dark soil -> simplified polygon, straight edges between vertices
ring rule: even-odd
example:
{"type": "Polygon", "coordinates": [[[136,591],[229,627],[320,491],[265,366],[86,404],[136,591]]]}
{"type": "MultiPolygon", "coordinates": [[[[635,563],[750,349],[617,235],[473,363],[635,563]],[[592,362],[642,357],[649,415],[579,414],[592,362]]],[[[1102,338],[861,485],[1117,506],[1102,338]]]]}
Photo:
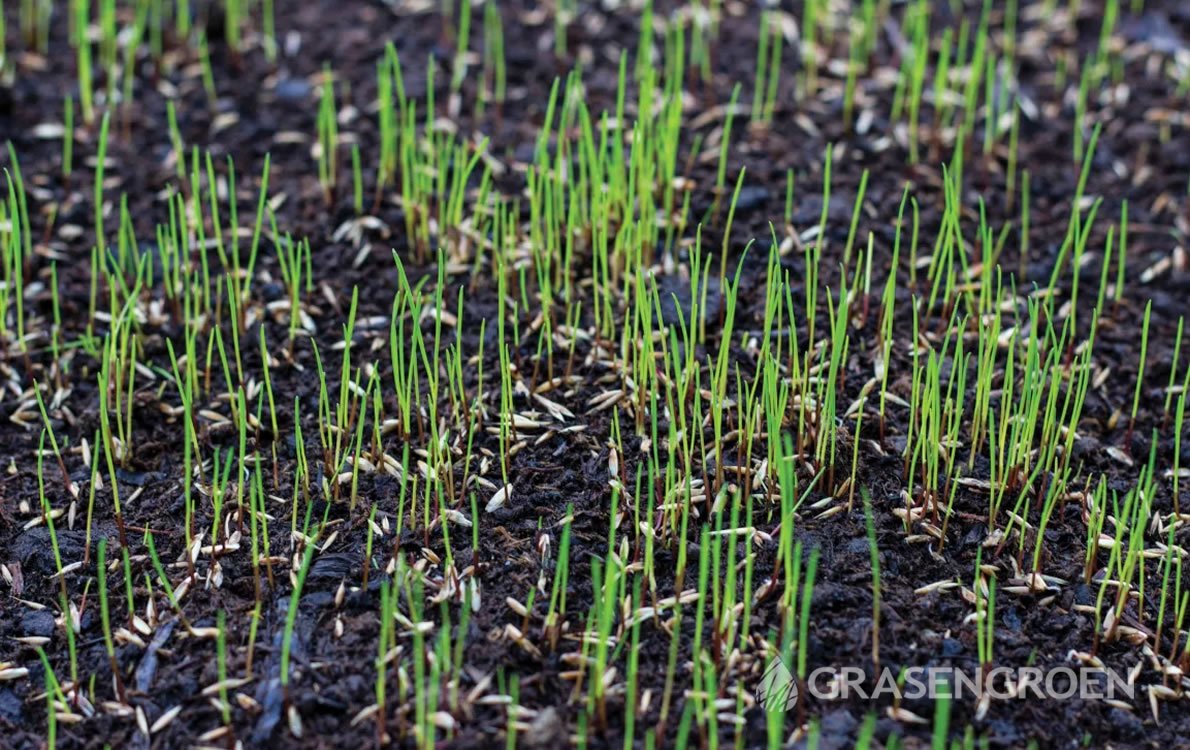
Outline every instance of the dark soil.
{"type": "MultiPolygon", "coordinates": [[[[168,39],[164,66],[140,60],[133,104],[114,109],[106,196],[126,195],[138,238],[150,238],[169,215],[161,191],[175,179],[166,116],[167,95],[173,95],[183,142],[210,151],[220,174],[233,156],[243,226],[248,226],[266,153],[271,154],[270,195],[285,196],[276,213],[282,230],[311,240],[315,292],[308,300],[330,380],[337,382],[339,341],[353,287],[359,290],[359,319],[388,316],[398,279],[389,248],[401,255],[412,278],[438,275],[409,245],[401,206],[384,190],[358,243],[334,233],[353,217],[348,169],[328,209],[311,155],[322,65],[334,67],[339,106],[353,106],[339,128],[359,145],[363,165],[378,161],[375,66],[389,40],[398,47],[411,97],[424,95],[426,58],[448,71],[454,53],[437,13],[364,0],[278,4],[278,35],[285,48],[274,65],[257,49],[231,56],[214,20],[208,28],[217,102],[207,101],[193,51],[168,39]]],[[[1116,217],[1127,199],[1131,223],[1124,297],[1098,332],[1095,363],[1112,374],[1090,392],[1076,449],[1084,478],[1104,474],[1121,494],[1134,485],[1155,434],[1158,476],[1173,467],[1174,429],[1162,412],[1179,317],[1189,310],[1190,120],[1167,66],[1190,49],[1190,6],[1176,0],[1148,1],[1141,15],[1120,18],[1126,89],[1097,92],[1091,116],[1103,126],[1086,193],[1103,199],[1100,217],[1116,217]],[[1146,377],[1136,426],[1128,429],[1141,315],[1153,300],[1146,377]],[[1110,446],[1136,458],[1133,467],[1106,452],[1110,446]]],[[[337,522],[338,537],[316,556],[301,596],[292,647],[295,676],[287,697],[278,685],[282,633],[292,588],[286,572],[294,463],[292,429],[283,427],[276,468],[268,459],[272,551],[279,556],[274,585],[265,584],[250,681],[232,711],[234,738],[246,746],[361,747],[378,743],[373,720],[349,721],[373,702],[381,570],[397,550],[441,580],[442,535],[410,531],[376,540],[367,588],[362,587],[368,511],[395,520],[399,482],[382,473],[361,476],[358,507],[315,501],[314,513],[337,522]],[[286,700],[301,714],[303,737],[289,734],[286,700]]],[[[570,584],[572,631],[591,602],[591,559],[606,555],[609,520],[608,445],[613,411],[587,412],[606,369],[580,340],[570,389],[552,393],[587,429],[529,444],[511,460],[514,501],[483,517],[476,557],[456,538],[454,552],[478,581],[483,603],[467,631],[461,692],[495,696],[497,676],[519,675],[525,746],[563,747],[580,714],[564,657],[575,642],[535,657],[504,636],[506,624],[524,624],[504,600],[522,601],[545,573],[526,633],[538,644],[555,563],[541,564],[540,536],[556,544],[568,503],[574,507],[570,584]]],[[[818,225],[824,150],[836,144],[823,285],[833,285],[862,171],[871,173],[857,237],[874,233],[876,278],[886,278],[902,189],[910,180],[921,209],[922,248],[932,247],[940,224],[942,145],[913,167],[888,120],[896,71],[899,3],[878,44],[873,70],[861,77],[858,113],[871,112],[865,132],[847,132],[841,118],[843,78],[821,66],[822,90],[814,99],[795,98],[796,55],[788,50],[775,124],[763,130],[736,118],[729,175],[748,169],[731,239],[733,258],[782,219],[787,169],[798,176],[791,225],[796,234],[818,225]]],[[[27,357],[10,348],[0,356],[0,560],[10,572],[0,610],[0,661],[29,669],[27,677],[0,683],[0,746],[33,749],[46,743],[45,674],[35,650],[17,637],[46,637],[45,653],[61,681],[71,670],[48,531],[26,525],[40,515],[37,449],[41,430],[31,386],[52,376],[45,342],[27,357]]],[[[864,421],[858,482],[872,493],[881,568],[880,666],[976,666],[976,636],[960,589],[915,592],[940,580],[970,583],[986,524],[986,500],[976,489],[960,491],[944,547],[907,537],[902,519],[904,410],[893,410],[883,430],[864,421]]],[[[95,592],[95,545],[104,537],[115,561],[119,536],[106,487],[97,493],[88,562],[65,576],[71,601],[78,609],[77,663],[80,681],[94,680],[98,711],[79,723],[56,726],[63,747],[179,747],[230,742],[199,737],[221,726],[220,712],[201,691],[217,681],[214,640],[187,637],[155,584],[153,634],[116,649],[128,701],[151,725],[175,706],[182,712],[150,739],[130,716],[104,711],[98,701],[115,699],[95,592]]],[[[50,260],[56,260],[66,340],[87,328],[96,128],[77,128],[74,177],[61,179],[61,140],[39,136],[38,124],[62,121],[62,98],[77,87],[65,22],[53,24],[49,55],[27,52],[18,38],[15,3],[4,8],[14,75],[0,86],[0,136],[12,142],[28,189],[38,262],[29,275],[48,284],[50,260]]],[[[481,118],[449,111],[448,74],[438,74],[440,115],[492,139],[491,153],[510,167],[497,186],[511,196],[526,186],[517,165],[530,159],[553,79],[582,60],[591,109],[614,109],[618,54],[637,49],[638,13],[583,3],[568,30],[570,56],[554,58],[552,14],[520,1],[499,4],[505,25],[509,100],[481,118]]],[[[1079,168],[1071,159],[1073,98],[1053,85],[1057,59],[1080,60],[1098,41],[1103,4],[1083,1],[1078,19],[1044,18],[1040,2],[1023,4],[1019,78],[1037,110],[1021,124],[1019,163],[1032,174],[1031,255],[1018,259],[1015,238],[1002,261],[1020,289],[1047,281],[1066,229],[1079,168]]],[[[1137,696],[1128,710],[1099,701],[994,701],[980,719],[974,701],[956,701],[950,721],[956,738],[969,726],[992,747],[1179,747],[1190,737],[1190,701],[1184,696],[1151,704],[1143,686],[1162,683],[1141,646],[1121,640],[1098,648],[1104,664],[1125,672],[1141,664],[1137,696]]],[[[996,606],[996,664],[1055,667],[1092,648],[1097,622],[1077,605],[1093,604],[1097,588],[1081,584],[1086,527],[1078,503],[1069,503],[1046,531],[1044,572],[1056,580],[1044,594],[1002,593],[996,606]]],[[[872,585],[862,508],[818,518],[804,505],[795,536],[821,554],[810,632],[810,668],[859,666],[872,672],[872,585]]],[[[177,392],[145,377],[137,385],[133,458],[120,475],[139,615],[149,598],[143,530],[151,529],[166,567],[183,558],[180,422],[160,406],[177,407],[177,392]]],[[[50,410],[69,473],[82,490],[73,524],[58,518],[57,536],[64,564],[84,560],[88,472],[81,447],[98,428],[95,361],[80,352],[70,358],[69,395],[50,410]]],[[[228,613],[230,675],[243,675],[256,592],[250,559],[243,553],[221,557],[222,585],[206,585],[204,568],[182,604],[192,627],[214,627],[217,609],[228,613]]],[[[758,12],[748,3],[728,2],[709,84],[690,75],[690,119],[728,101],[734,81],[752,81],[758,12]]],[[[931,726],[894,717],[891,700],[808,700],[790,718],[820,719],[820,748],[852,747],[866,713],[877,712],[875,741],[928,744],[931,726]]],[[[293,397],[302,400],[301,425],[313,453],[318,431],[314,352],[305,344],[271,369],[280,425],[293,425],[293,397]]],[[[976,146],[968,163],[965,205],[984,203],[990,226],[1017,225],[1019,207],[1005,203],[1006,148],[986,156],[976,146]]],[[[448,275],[445,300],[465,289],[464,351],[475,352],[481,319],[488,318],[487,373],[495,373],[496,283],[485,273],[448,275]]],[[[442,747],[489,747],[505,743],[506,706],[477,699],[456,715],[442,747]]],[[[656,726],[670,640],[652,621],[641,628],[639,692],[652,691],[653,703],[637,717],[637,729],[656,726]]],[[[690,155],[693,135],[719,129],[721,116],[685,130],[682,149],[696,187],[692,216],[712,208],[717,149],[690,155]]],[[[753,250],[745,263],[736,332],[762,330],[764,256],[753,250]]],[[[876,316],[853,336],[841,401],[850,404],[872,372],[876,316]]],[[[721,742],[759,748],[765,741],[765,711],[754,705],[742,714],[741,733],[721,722],[721,742]]],[[[261,305],[284,297],[274,254],[263,251],[252,294],[261,305]]],[[[592,747],[623,746],[623,696],[612,696],[608,727],[590,732],[592,747]]],[[[45,455],[42,479],[52,507],[70,507],[53,455],[45,455]]],[[[145,360],[168,371],[166,340],[178,331],[147,327],[145,360]]],[[[658,592],[672,596],[677,549],[657,549],[658,592]]],[[[236,437],[207,419],[200,436],[205,451],[235,449],[236,437]]],[[[766,635],[778,627],[776,607],[769,600],[753,606],[752,635],[766,635]]],[[[982,551],[1008,587],[1016,555],[1011,545],[982,551]]],[[[634,477],[640,443],[625,412],[623,475],[634,477]]],[[[45,285],[31,294],[30,318],[50,316],[51,297],[45,285]]],[[[776,536],[758,548],[756,575],[766,575],[775,561],[776,536]]],[[[123,574],[109,573],[112,612],[124,613],[123,574]]],[[[757,506],[751,525],[772,533],[780,510],[757,506]]],[[[679,689],[662,745],[671,747],[685,698],[679,689]]],[[[1153,512],[1173,512],[1170,482],[1160,479],[1153,512]]],[[[356,334],[356,352],[387,336],[388,324],[356,334]]],[[[522,373],[543,367],[528,344],[513,357],[522,373]]],[[[706,246],[719,248],[724,222],[720,215],[704,227],[706,246]]],[[[403,733],[413,718],[405,708],[389,717],[390,730],[403,733]]],[[[257,349],[244,344],[244,372],[262,371],[257,349]]],[[[922,700],[899,707],[930,720],[934,703],[922,700]]],[[[890,365],[894,374],[912,372],[906,345],[890,365]]],[[[286,325],[265,317],[270,341],[285,341],[286,325]]],[[[796,279],[805,273],[800,252],[781,260],[796,279]]],[[[1096,223],[1089,247],[1102,251],[1107,220],[1096,223]]],[[[1151,628],[1157,604],[1148,600],[1135,618],[1151,628]]],[[[251,444],[268,457],[274,437],[261,432],[251,444]]],[[[478,449],[496,455],[496,436],[480,432],[478,449]]],[[[941,1],[934,24],[959,24],[941,1]]],[[[375,197],[374,171],[364,168],[364,195],[375,197]]],[[[896,320],[896,337],[909,340],[911,319],[896,320]]],[[[383,382],[391,383],[387,353],[377,353],[383,382]]],[[[1184,549],[1190,538],[1184,519],[1173,538],[1184,549]]],[[[737,678],[751,691],[763,666],[737,678]]],[[[754,360],[741,348],[736,359],[747,376],[754,360]]],[[[404,441],[390,435],[387,453],[400,457],[404,441]]],[[[463,86],[464,103],[479,90],[473,75],[463,86]]],[[[1083,273],[1089,289],[1097,283],[1098,262],[1083,273]]],[[[210,528],[209,502],[194,523],[210,528]]],[[[847,55],[841,33],[833,57],[847,55]]],[[[891,390],[908,399],[907,380],[891,390]]],[[[839,448],[850,459],[851,436],[839,448]]]]}

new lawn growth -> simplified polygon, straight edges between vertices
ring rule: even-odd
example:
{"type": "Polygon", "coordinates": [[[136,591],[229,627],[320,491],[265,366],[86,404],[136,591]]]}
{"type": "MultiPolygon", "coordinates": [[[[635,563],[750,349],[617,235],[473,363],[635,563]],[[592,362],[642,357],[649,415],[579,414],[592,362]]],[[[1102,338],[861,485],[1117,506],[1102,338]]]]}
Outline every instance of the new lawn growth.
{"type": "MultiPolygon", "coordinates": [[[[914,657],[887,634],[904,564],[885,573],[881,556],[917,553],[947,576],[916,590],[959,601],[968,618],[938,627],[972,631],[980,670],[997,665],[997,596],[1048,607],[1071,560],[1095,599],[1073,605],[1092,622],[1075,657],[1087,663],[1144,648],[1147,686],[1169,691],[1190,663],[1180,530],[1181,444],[1190,374],[1169,321],[1128,274],[1129,208],[1102,195],[1096,90],[1130,61],[1115,48],[1120,9],[1112,4],[1076,89],[1045,105],[1073,108],[1071,196],[1043,198],[1059,220],[1052,266],[1028,277],[1036,197],[1017,160],[1041,95],[1019,83],[1019,8],[986,2],[941,32],[931,2],[805,3],[797,20],[778,7],[757,10],[754,78],[717,91],[719,28],[733,12],[710,0],[668,15],[646,2],[630,49],[614,53],[614,91],[601,109],[584,66],[554,80],[520,151],[459,124],[464,112],[500,121],[521,94],[505,66],[506,15],[497,3],[443,2],[443,50],[418,73],[390,42],[368,68],[367,86],[324,65],[301,160],[320,194],[296,211],[282,191],[295,165],[240,164],[181,136],[191,99],[167,100],[159,150],[170,155],[157,217],[134,216],[117,157],[129,149],[111,112],[143,95],[134,71],[142,45],[157,65],[170,39],[189,46],[204,104],[219,113],[224,56],[279,55],[272,2],[222,2],[224,40],[211,39],[185,3],[136,2],[133,13],[75,0],[69,12],[81,123],[76,144],[73,95],[65,98],[58,181],[88,168],[86,248],[67,285],[40,202],[49,180],[28,181],[11,146],[0,213],[0,350],[13,424],[34,431],[9,472],[36,455],[37,501],[17,511],[47,531],[56,572],[50,593],[68,653],[43,653],[50,737],[97,706],[116,717],[143,711],[125,656],[176,618],[196,652],[213,658],[208,741],[231,740],[262,711],[249,680],[287,733],[301,739],[308,692],[360,664],[328,664],[309,649],[344,637],[364,647],[370,705],[351,707],[381,744],[518,743],[546,730],[541,693],[569,723],[558,734],[652,746],[784,744],[818,736],[805,704],[767,710],[759,741],[754,703],[762,677],[775,662],[800,686],[831,658],[818,582],[839,593],[842,565],[868,566],[872,665],[908,667],[914,657]],[[846,140],[775,171],[785,177],[782,223],[765,227],[746,192],[767,174],[735,158],[798,117],[790,89],[838,107],[846,140]],[[92,587],[112,686],[97,685],[75,641],[92,587]],[[886,119],[893,131],[881,147],[914,181],[857,166],[851,142],[886,119]],[[87,502],[82,560],[64,560],[59,528],[73,528],[83,489],[87,502]],[[894,17],[903,37],[892,79],[874,76],[894,17]],[[322,236],[302,236],[304,210],[351,217],[322,236]],[[691,116],[693,85],[718,97],[710,116],[691,116]],[[351,190],[340,190],[339,146],[350,144],[351,190]],[[1105,461],[1087,461],[1083,437],[1101,436],[1105,461]],[[1128,381],[1129,403],[1109,403],[1112,377],[1128,381]],[[750,93],[749,128],[735,128],[741,93],[750,93]],[[248,607],[219,604],[250,589],[248,607]],[[136,234],[155,221],[152,250],[136,234]],[[1172,427],[1172,454],[1155,437],[1172,427]],[[151,513],[165,495],[177,512],[151,513]],[[109,536],[122,555],[108,569],[109,536]],[[93,580],[89,543],[99,539],[93,580]]],[[[585,58],[566,38],[582,19],[572,3],[557,3],[551,23],[554,59],[585,58]]],[[[951,704],[940,700],[932,719],[935,748],[950,739],[951,704]]],[[[21,26],[32,43],[44,34],[41,4],[30,4],[21,26]]],[[[177,705],[141,729],[155,737],[189,705],[177,705]]],[[[888,716],[907,725],[931,723],[895,703],[888,716]]],[[[861,747],[878,731],[871,716],[856,730],[861,747]]]]}

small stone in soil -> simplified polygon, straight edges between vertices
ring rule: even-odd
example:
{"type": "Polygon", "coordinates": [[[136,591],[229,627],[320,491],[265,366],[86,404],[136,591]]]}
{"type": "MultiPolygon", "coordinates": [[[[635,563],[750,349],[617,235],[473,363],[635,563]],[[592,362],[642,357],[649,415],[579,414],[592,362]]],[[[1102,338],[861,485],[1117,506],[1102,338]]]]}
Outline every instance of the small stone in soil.
{"type": "Polygon", "coordinates": [[[11,689],[0,690],[0,719],[12,725],[17,725],[21,723],[24,717],[24,707],[21,701],[11,689]]]}
{"type": "Polygon", "coordinates": [[[301,605],[316,609],[320,609],[328,607],[333,603],[334,595],[331,591],[315,591],[307,593],[302,596],[301,605]]]}
{"type": "Polygon", "coordinates": [[[291,78],[287,77],[282,79],[277,82],[274,88],[274,93],[278,99],[288,101],[298,101],[305,100],[309,96],[311,89],[310,84],[302,78],[291,78]]]}
{"type": "Polygon", "coordinates": [[[311,579],[341,579],[350,575],[355,563],[354,559],[346,555],[333,553],[318,556],[311,566],[307,576],[311,579]]]}
{"type": "Polygon", "coordinates": [[[140,487],[145,486],[148,482],[155,481],[158,477],[157,472],[144,472],[130,471],[119,468],[116,468],[116,475],[120,482],[131,486],[140,487]]]}
{"type": "Polygon", "coordinates": [[[1082,605],[1094,605],[1095,596],[1092,592],[1091,588],[1085,584],[1081,583],[1074,588],[1074,603],[1082,605]]]}
{"type": "Polygon", "coordinates": [[[819,750],[839,750],[852,747],[851,738],[858,726],[858,722],[849,711],[841,709],[832,712],[823,717],[820,724],[820,734],[818,746],[819,750]]]}
{"type": "Polygon", "coordinates": [[[329,695],[324,692],[303,691],[297,701],[299,709],[302,713],[312,713],[318,711],[343,712],[348,709],[348,705],[344,702],[329,695]]]}
{"type": "Polygon", "coordinates": [[[850,554],[870,556],[870,544],[867,538],[857,538],[852,540],[847,544],[846,551],[850,554]]]}
{"type": "MultiPolygon", "coordinates": [[[[693,301],[689,281],[683,280],[674,274],[657,277],[659,295],[661,299],[661,312],[663,322],[668,326],[678,326],[680,320],[688,324],[693,301]]],[[[706,278],[707,286],[705,305],[702,311],[704,321],[709,322],[718,320],[721,295],[717,278],[706,278]]],[[[701,298],[698,303],[703,304],[701,298]]]]}
{"type": "Polygon", "coordinates": [[[982,543],[986,535],[986,528],[981,524],[970,529],[964,538],[962,543],[964,547],[982,543]]]}
{"type": "Polygon", "coordinates": [[[762,186],[746,185],[741,187],[736,203],[736,212],[741,215],[745,215],[764,207],[767,203],[771,195],[770,191],[762,186]]]}
{"type": "Polygon", "coordinates": [[[1136,715],[1131,712],[1113,708],[1109,713],[1108,717],[1117,737],[1126,740],[1138,740],[1144,736],[1145,730],[1142,722],[1136,715]]]}
{"type": "Polygon", "coordinates": [[[1100,441],[1093,437],[1089,436],[1084,436],[1077,439],[1073,447],[1072,456],[1076,459],[1080,459],[1087,456],[1094,456],[1098,454],[1101,449],[1100,441]]]}
{"type": "MultiPolygon", "coordinates": [[[[48,529],[41,527],[36,527],[19,535],[12,546],[12,554],[21,564],[27,574],[36,573],[48,576],[56,572],[56,563],[48,529]]],[[[72,560],[82,558],[82,533],[58,528],[57,539],[62,560],[72,560]]]]}
{"type": "Polygon", "coordinates": [[[152,686],[159,664],[158,652],[169,639],[177,623],[177,619],[166,621],[155,633],[135,671],[135,678],[136,690],[146,694],[152,686]]]}
{"type": "Polygon", "coordinates": [[[1014,631],[1018,631],[1021,629],[1022,625],[1019,615],[1015,607],[1010,607],[1004,611],[1003,620],[1004,624],[1010,629],[1014,631]]]}
{"type": "Polygon", "coordinates": [[[262,707],[260,715],[255,725],[251,736],[254,744],[266,744],[280,720],[284,701],[284,693],[278,678],[272,678],[266,682],[262,682],[256,692],[255,698],[262,707]]]}
{"type": "MultiPolygon", "coordinates": [[[[795,226],[806,228],[802,225],[810,225],[817,226],[821,218],[822,204],[821,196],[806,196],[797,203],[792,220],[795,226]]],[[[842,197],[836,195],[831,197],[828,207],[828,221],[833,222],[846,222],[850,220],[852,212],[852,205],[842,197]]]]}
{"type": "Polygon", "coordinates": [[[25,636],[38,637],[52,637],[56,626],[53,614],[46,610],[36,610],[26,613],[21,620],[21,631],[25,636]]]}
{"type": "Polygon", "coordinates": [[[1186,42],[1172,24],[1166,15],[1158,11],[1144,12],[1140,17],[1122,25],[1122,34],[1131,41],[1142,41],[1151,46],[1154,51],[1162,54],[1175,55],[1186,46],[1186,42]]]}
{"type": "Polygon", "coordinates": [[[989,722],[990,736],[995,737],[1004,747],[1015,746],[1019,741],[1020,737],[1020,733],[1014,724],[1008,721],[1002,720],[993,720],[989,722]]]}

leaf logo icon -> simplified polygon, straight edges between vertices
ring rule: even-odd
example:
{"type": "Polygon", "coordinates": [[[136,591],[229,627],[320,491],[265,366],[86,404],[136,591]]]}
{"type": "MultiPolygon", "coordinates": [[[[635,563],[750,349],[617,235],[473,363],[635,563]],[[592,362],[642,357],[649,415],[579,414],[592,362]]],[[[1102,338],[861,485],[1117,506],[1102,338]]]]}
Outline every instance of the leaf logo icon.
{"type": "Polygon", "coordinates": [[[757,699],[760,705],[764,707],[766,711],[779,712],[788,710],[795,706],[798,698],[798,689],[796,681],[788,669],[780,658],[774,658],[766,669],[757,690],[757,699]]]}

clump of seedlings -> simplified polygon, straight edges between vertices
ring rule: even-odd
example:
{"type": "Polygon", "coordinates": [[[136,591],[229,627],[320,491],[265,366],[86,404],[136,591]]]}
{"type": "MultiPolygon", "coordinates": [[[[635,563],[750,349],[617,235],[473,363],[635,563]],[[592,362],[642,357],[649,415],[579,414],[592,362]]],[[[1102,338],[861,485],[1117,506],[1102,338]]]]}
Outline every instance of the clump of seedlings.
{"type": "Polygon", "coordinates": [[[178,746],[319,745],[589,747],[987,746],[1006,726],[1044,746],[1109,743],[1121,714],[1166,745],[1182,738],[1190,691],[1190,623],[1183,448],[1190,377],[1179,298],[1190,225],[1190,184],[1173,166],[1190,145],[1190,124],[1174,104],[1190,89],[1186,55],[1132,31],[1170,3],[964,2],[745,4],[703,0],[601,7],[565,2],[524,9],[489,1],[275,8],[273,1],[20,3],[0,14],[0,109],[16,76],[32,101],[7,124],[0,211],[0,570],[5,588],[0,680],[21,707],[14,730],[29,743],[178,746]],[[1002,669],[1079,667],[1124,674],[1131,693],[1077,703],[1043,726],[1014,699],[1027,684],[916,699],[904,692],[914,671],[947,663],[991,680],[1002,669]],[[888,693],[821,695],[855,668],[888,693]]]}

